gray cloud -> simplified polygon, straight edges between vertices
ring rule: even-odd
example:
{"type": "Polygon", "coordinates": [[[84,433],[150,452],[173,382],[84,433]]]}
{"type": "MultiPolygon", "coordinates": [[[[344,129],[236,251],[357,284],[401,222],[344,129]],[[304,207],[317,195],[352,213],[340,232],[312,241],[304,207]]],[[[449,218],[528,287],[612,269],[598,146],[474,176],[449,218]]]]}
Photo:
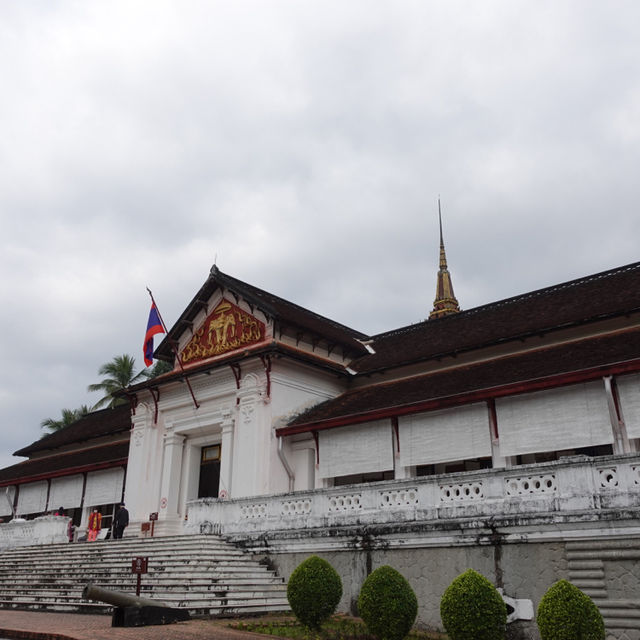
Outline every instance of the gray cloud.
{"type": "Polygon", "coordinates": [[[0,9],[0,68],[6,95],[0,105],[0,290],[4,364],[0,378],[0,463],[10,463],[10,453],[40,436],[39,420],[59,416],[60,409],[98,400],[85,392],[102,363],[123,352],[139,355],[149,302],[144,287],[152,287],[167,323],[173,322],[204,280],[216,255],[220,269],[363,331],[377,332],[426,318],[433,302],[438,255],[437,196],[442,195],[447,253],[457,295],[464,309],[637,260],[640,120],[640,45],[634,31],[640,12],[636,2],[492,2],[193,2],[40,3],[4,4],[0,9]]]}

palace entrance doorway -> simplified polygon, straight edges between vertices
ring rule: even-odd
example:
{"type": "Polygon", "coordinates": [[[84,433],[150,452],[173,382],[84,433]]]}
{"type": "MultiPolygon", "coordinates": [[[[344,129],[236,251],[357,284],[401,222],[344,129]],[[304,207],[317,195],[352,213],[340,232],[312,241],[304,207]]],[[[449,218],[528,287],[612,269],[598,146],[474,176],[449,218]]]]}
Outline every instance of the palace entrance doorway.
{"type": "Polygon", "coordinates": [[[199,479],[198,494],[198,498],[211,497],[218,498],[220,473],[220,466],[221,444],[206,446],[201,448],[201,455],[199,479]]]}

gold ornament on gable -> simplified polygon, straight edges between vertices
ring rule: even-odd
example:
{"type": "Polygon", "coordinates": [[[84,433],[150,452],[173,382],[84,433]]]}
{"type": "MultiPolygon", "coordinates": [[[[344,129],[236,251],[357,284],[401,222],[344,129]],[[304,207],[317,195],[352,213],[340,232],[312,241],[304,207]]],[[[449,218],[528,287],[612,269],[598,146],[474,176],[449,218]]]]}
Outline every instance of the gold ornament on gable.
{"type": "Polygon", "coordinates": [[[227,300],[223,299],[192,337],[181,353],[182,362],[187,363],[222,354],[263,341],[265,336],[265,325],[260,321],[227,300]]]}

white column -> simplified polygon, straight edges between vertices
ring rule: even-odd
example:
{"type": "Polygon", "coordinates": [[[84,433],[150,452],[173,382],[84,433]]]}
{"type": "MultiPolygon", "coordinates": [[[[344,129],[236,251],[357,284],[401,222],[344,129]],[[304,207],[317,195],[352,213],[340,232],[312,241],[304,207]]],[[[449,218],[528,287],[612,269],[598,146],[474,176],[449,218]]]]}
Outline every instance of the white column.
{"type": "Polygon", "coordinates": [[[399,437],[400,439],[398,420],[395,418],[391,420],[394,467],[394,479],[404,479],[410,477],[410,468],[401,464],[400,447],[399,437]]]}
{"type": "Polygon", "coordinates": [[[492,468],[508,468],[512,467],[513,461],[513,457],[505,457],[500,455],[499,433],[497,419],[497,415],[495,409],[495,404],[493,400],[487,402],[487,407],[489,419],[489,426],[491,443],[492,459],[492,468]]]}
{"type": "Polygon", "coordinates": [[[138,406],[135,414],[132,418],[133,426],[130,443],[125,489],[125,502],[130,515],[131,522],[130,529],[132,530],[133,523],[147,521],[150,512],[158,512],[161,486],[164,426],[161,413],[157,423],[153,422],[154,412],[154,407],[142,401],[138,406]]]}
{"type": "Polygon", "coordinates": [[[164,462],[161,487],[161,498],[159,515],[159,519],[165,520],[179,518],[179,496],[183,449],[185,437],[183,435],[172,433],[167,433],[164,437],[164,462]]]}
{"type": "Polygon", "coordinates": [[[619,419],[612,384],[611,376],[606,376],[603,378],[605,389],[610,419],[614,438],[613,447],[613,454],[620,454],[628,453],[632,451],[629,440],[627,435],[626,426],[623,421],[619,419]]]}
{"type": "Polygon", "coordinates": [[[238,401],[233,436],[233,453],[232,485],[234,498],[258,495],[263,495],[268,492],[270,445],[270,424],[265,410],[264,397],[264,387],[259,376],[249,372],[243,379],[236,395],[238,401]]]}
{"type": "Polygon", "coordinates": [[[231,497],[232,493],[232,469],[234,436],[234,420],[231,410],[225,410],[222,417],[223,419],[221,424],[222,430],[221,449],[220,472],[219,495],[225,496],[224,491],[227,497],[231,497]]]}

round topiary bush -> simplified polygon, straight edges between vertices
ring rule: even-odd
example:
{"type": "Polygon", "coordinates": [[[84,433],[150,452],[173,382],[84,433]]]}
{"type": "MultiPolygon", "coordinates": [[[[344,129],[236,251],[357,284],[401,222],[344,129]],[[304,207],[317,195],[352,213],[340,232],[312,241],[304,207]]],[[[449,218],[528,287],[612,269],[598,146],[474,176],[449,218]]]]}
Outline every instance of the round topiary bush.
{"type": "Polygon", "coordinates": [[[358,604],[358,610],[369,632],[380,640],[402,640],[409,632],[416,618],[418,605],[416,595],[406,579],[397,571],[389,566],[382,566],[371,573],[364,582],[359,595],[358,604]]]}
{"type": "Polygon", "coordinates": [[[476,571],[470,569],[454,579],[442,596],[440,607],[441,618],[446,631],[451,640],[503,640],[505,633],[507,609],[503,599],[492,583],[476,571]]]}
{"type": "Polygon", "coordinates": [[[602,616],[590,597],[566,580],[560,580],[550,587],[541,600],[539,605],[536,619],[542,640],[605,640],[605,629],[602,616]]]}
{"type": "Polygon", "coordinates": [[[315,555],[309,557],[296,568],[289,579],[287,590],[287,597],[292,610],[300,622],[311,629],[319,629],[323,622],[334,613],[342,595],[342,583],[340,577],[333,567],[325,560],[315,555]]]}

